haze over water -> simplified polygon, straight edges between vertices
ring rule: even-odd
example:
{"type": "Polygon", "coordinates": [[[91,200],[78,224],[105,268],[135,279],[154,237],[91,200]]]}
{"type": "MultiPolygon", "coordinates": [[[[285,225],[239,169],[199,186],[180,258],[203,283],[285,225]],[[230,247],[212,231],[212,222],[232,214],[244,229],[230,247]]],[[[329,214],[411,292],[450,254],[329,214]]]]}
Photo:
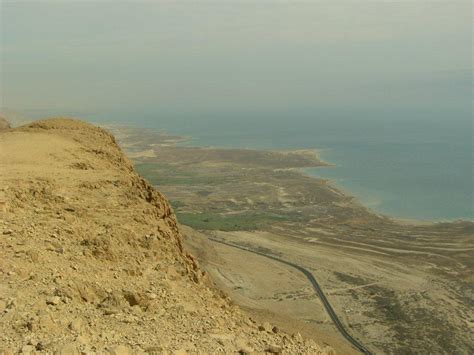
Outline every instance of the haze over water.
{"type": "MultiPolygon", "coordinates": [[[[141,124],[145,127],[164,129],[169,132],[193,136],[190,145],[266,149],[314,148],[322,150],[320,154],[324,160],[337,166],[329,168],[305,169],[306,173],[335,181],[337,187],[341,187],[359,199],[365,205],[375,210],[399,218],[433,220],[472,219],[473,184],[471,159],[473,153],[471,125],[469,121],[454,124],[442,121],[428,121],[422,117],[410,120],[379,121],[365,117],[354,120],[341,127],[337,120],[315,116],[303,117],[289,116],[280,120],[273,119],[273,125],[266,124],[261,116],[237,120],[231,126],[219,124],[219,121],[195,126],[179,119],[167,121],[156,118],[158,113],[151,112],[141,116],[141,124]]],[[[123,123],[130,114],[123,114],[123,123]]],[[[119,113],[114,118],[121,117],[119,113]]]]}
{"type": "Polygon", "coordinates": [[[412,0],[399,2],[363,1],[302,3],[274,2],[251,3],[247,2],[204,3],[188,2],[1,2],[1,110],[36,118],[53,114],[70,114],[97,122],[119,122],[143,127],[166,128],[171,132],[194,135],[196,144],[235,147],[271,148],[323,148],[322,158],[338,166],[334,168],[314,169],[309,173],[330,178],[375,210],[405,218],[428,219],[473,218],[472,121],[472,2],[437,2],[412,0]]]}

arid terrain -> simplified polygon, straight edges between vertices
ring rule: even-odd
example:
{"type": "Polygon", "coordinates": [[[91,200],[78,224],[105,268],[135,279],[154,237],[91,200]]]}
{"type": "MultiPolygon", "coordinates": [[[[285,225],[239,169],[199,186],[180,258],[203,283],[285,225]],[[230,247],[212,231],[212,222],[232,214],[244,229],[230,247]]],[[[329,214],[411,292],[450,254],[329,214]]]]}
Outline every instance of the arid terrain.
{"type": "Polygon", "coordinates": [[[167,200],[145,180],[136,173],[130,161],[123,154],[112,135],[100,128],[75,120],[60,118],[35,122],[15,129],[4,128],[0,134],[0,354],[24,353],[75,354],[118,354],[259,353],[324,354],[333,350],[317,345],[311,338],[303,339],[297,330],[287,333],[272,324],[254,318],[231,302],[225,294],[214,288],[194,257],[185,250],[177,220],[167,200]]]}
{"type": "Polygon", "coordinates": [[[300,332],[322,344],[326,342],[342,353],[355,352],[338,334],[304,276],[286,266],[257,255],[211,241],[209,237],[231,242],[255,250],[259,250],[305,267],[317,278],[333,307],[352,335],[375,353],[469,354],[474,351],[473,295],[474,267],[474,223],[467,221],[427,224],[402,222],[372,212],[329,182],[304,175],[298,168],[324,166],[316,151],[265,151],[192,147],[178,144],[187,137],[175,137],[161,133],[115,126],[110,128],[133,161],[137,170],[170,199],[180,223],[187,225],[185,243],[193,252],[218,286],[226,290],[236,303],[266,319],[271,319],[283,329],[298,327],[300,332]]]}

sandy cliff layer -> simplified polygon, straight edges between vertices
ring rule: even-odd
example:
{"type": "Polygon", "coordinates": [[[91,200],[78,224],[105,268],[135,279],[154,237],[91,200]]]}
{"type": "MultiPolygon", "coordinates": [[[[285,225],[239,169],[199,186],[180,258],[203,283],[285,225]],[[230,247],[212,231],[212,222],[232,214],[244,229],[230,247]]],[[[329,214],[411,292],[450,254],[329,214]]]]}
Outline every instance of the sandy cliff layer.
{"type": "Polygon", "coordinates": [[[267,324],[259,325],[230,303],[229,299],[210,288],[195,259],[183,250],[180,233],[175,216],[166,199],[135,172],[129,160],[122,154],[113,136],[103,130],[83,122],[67,119],[55,119],[42,121],[0,133],[0,353],[58,352],[64,354],[85,353],[109,351],[116,354],[139,352],[157,353],[216,352],[235,352],[248,353],[258,351],[317,354],[323,351],[311,341],[305,341],[298,335],[286,335],[267,324]]]}

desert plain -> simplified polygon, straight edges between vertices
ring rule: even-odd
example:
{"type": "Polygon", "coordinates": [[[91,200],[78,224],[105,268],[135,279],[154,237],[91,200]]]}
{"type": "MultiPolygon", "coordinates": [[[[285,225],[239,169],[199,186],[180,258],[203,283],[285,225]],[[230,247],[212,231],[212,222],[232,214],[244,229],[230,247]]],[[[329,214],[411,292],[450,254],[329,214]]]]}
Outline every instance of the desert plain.
{"type": "Polygon", "coordinates": [[[341,353],[356,353],[355,349],[340,336],[305,277],[296,270],[267,258],[211,241],[217,239],[274,255],[310,270],[317,279],[337,314],[352,335],[374,353],[444,353],[469,354],[474,350],[473,328],[474,226],[473,221],[456,221],[432,223],[397,220],[370,210],[329,181],[304,174],[305,167],[328,168],[329,164],[320,160],[316,150],[270,151],[208,147],[193,147],[186,137],[169,135],[162,132],[121,126],[109,126],[138,171],[169,198],[185,233],[185,244],[194,254],[219,288],[224,289],[235,303],[264,319],[270,319],[284,329],[297,329],[304,335],[335,348],[341,353]]]}

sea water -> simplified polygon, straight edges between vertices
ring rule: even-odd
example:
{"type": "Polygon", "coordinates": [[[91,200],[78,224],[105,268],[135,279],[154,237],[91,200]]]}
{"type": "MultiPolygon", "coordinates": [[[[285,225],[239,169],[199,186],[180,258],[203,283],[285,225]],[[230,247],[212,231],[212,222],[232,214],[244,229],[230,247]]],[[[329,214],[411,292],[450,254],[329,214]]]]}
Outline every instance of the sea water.
{"type": "Polygon", "coordinates": [[[132,122],[126,114],[113,116],[138,126],[164,129],[169,133],[190,135],[194,138],[186,144],[198,146],[263,149],[287,149],[310,148],[318,149],[323,160],[335,166],[305,169],[304,172],[313,176],[332,180],[336,186],[341,188],[375,211],[398,218],[425,220],[438,220],[473,219],[473,167],[472,122],[468,120],[432,120],[428,118],[400,119],[343,119],[331,117],[293,117],[289,116],[273,117],[216,117],[212,118],[192,117],[174,117],[170,120],[159,114],[135,114],[132,122]]]}

